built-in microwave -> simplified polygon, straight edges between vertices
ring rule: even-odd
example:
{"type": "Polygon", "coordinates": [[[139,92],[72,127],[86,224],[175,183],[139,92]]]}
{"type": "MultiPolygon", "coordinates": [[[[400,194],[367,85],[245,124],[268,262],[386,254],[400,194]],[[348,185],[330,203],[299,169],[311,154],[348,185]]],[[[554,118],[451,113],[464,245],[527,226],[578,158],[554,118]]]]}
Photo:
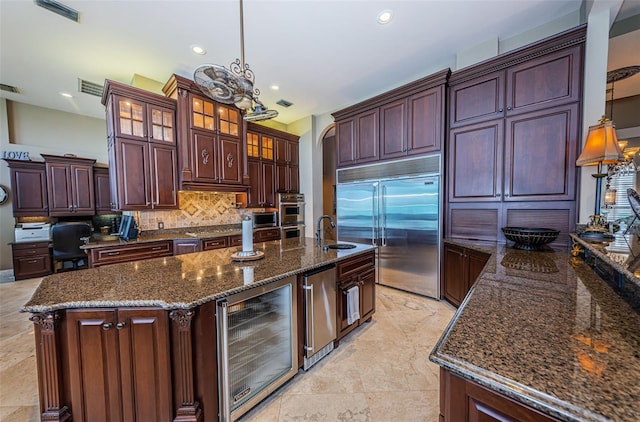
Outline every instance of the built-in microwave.
{"type": "Polygon", "coordinates": [[[305,205],[304,200],[304,194],[279,194],[279,204],[280,226],[293,226],[304,225],[304,209],[305,205]]]}
{"type": "Polygon", "coordinates": [[[278,224],[278,213],[275,211],[271,212],[256,212],[252,213],[253,228],[276,227],[278,224]]]}
{"type": "Polygon", "coordinates": [[[281,240],[290,239],[300,239],[304,237],[304,225],[298,225],[294,226],[282,226],[280,230],[281,230],[281,240]]]}

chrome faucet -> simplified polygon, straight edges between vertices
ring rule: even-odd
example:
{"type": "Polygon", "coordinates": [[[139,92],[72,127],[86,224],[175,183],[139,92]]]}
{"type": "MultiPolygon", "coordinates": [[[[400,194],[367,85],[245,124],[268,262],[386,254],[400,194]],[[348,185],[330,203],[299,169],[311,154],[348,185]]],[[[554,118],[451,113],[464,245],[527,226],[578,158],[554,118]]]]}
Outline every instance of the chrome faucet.
{"type": "Polygon", "coordinates": [[[316,238],[317,236],[317,244],[318,246],[322,246],[322,222],[323,219],[328,219],[332,228],[336,227],[334,222],[331,216],[327,215],[323,215],[318,218],[317,223],[316,238]]]}

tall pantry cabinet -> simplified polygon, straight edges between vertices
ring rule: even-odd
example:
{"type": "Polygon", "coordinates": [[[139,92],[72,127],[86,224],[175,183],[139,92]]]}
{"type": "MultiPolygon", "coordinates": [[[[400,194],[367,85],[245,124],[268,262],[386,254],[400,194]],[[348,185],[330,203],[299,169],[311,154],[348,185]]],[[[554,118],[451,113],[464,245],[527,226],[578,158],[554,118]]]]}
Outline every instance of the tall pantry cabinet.
{"type": "Polygon", "coordinates": [[[109,80],[105,84],[102,102],[106,107],[109,163],[112,205],[113,210],[133,210],[178,209],[177,194],[178,189],[176,139],[176,104],[175,100],[137,88],[109,80]]]}
{"type": "Polygon", "coordinates": [[[557,243],[568,243],[568,233],[574,231],[577,169],[575,165],[579,143],[581,120],[581,93],[585,30],[583,26],[491,60],[452,73],[449,82],[449,134],[447,142],[447,195],[446,236],[450,238],[466,238],[486,240],[504,240],[500,229],[505,226],[549,227],[561,230],[557,243]]]}

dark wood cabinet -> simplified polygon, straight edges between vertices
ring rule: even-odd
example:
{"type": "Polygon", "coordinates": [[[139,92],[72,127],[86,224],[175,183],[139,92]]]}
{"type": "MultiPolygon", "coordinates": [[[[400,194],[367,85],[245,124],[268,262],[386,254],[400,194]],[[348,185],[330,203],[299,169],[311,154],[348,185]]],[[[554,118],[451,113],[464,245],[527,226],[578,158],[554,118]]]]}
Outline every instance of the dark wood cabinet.
{"type": "Polygon", "coordinates": [[[113,81],[106,80],[102,102],[106,107],[110,177],[112,210],[123,210],[178,209],[177,194],[178,189],[175,116],[176,102],[172,99],[113,81]]]}
{"type": "Polygon", "coordinates": [[[253,126],[247,128],[246,145],[246,149],[248,157],[247,164],[247,173],[249,181],[249,189],[246,195],[246,208],[252,208],[266,207],[271,208],[276,206],[275,190],[276,182],[276,168],[274,160],[275,138],[270,135],[258,133],[259,128],[253,126]]]}
{"type": "Polygon", "coordinates": [[[93,172],[94,178],[94,187],[95,209],[96,214],[110,214],[112,213],[111,209],[112,207],[110,183],[109,170],[107,167],[98,166],[94,166],[93,172]]]}
{"type": "Polygon", "coordinates": [[[212,250],[216,249],[220,249],[228,247],[228,237],[216,237],[218,238],[205,239],[201,240],[201,250],[204,251],[212,250]]]}
{"type": "Polygon", "coordinates": [[[371,317],[375,311],[375,252],[370,252],[339,262],[336,269],[336,279],[337,287],[336,291],[337,299],[337,304],[336,308],[337,316],[337,342],[362,323],[370,320],[371,317]],[[359,289],[360,319],[349,325],[347,315],[347,291],[357,285],[359,289]]]}
{"type": "Polygon", "coordinates": [[[198,239],[173,239],[173,255],[179,255],[197,252],[201,252],[201,241],[198,239]]]}
{"type": "Polygon", "coordinates": [[[375,161],[379,159],[379,138],[380,134],[379,125],[379,108],[362,112],[350,118],[350,122],[340,122],[337,127],[336,136],[338,140],[338,166],[345,166],[365,163],[375,161]]]}
{"type": "Polygon", "coordinates": [[[441,367],[440,372],[440,422],[479,422],[502,421],[537,422],[555,422],[559,420],[553,418],[499,393],[462,378],[441,367]]]}
{"type": "Polygon", "coordinates": [[[48,275],[52,273],[52,266],[51,253],[49,242],[12,243],[13,266],[14,276],[15,280],[20,280],[48,275]]]}
{"type": "Polygon", "coordinates": [[[66,351],[63,365],[68,367],[69,376],[64,378],[69,394],[69,404],[73,412],[73,419],[80,421],[121,421],[130,420],[169,421],[173,419],[168,312],[162,310],[138,308],[121,308],[117,309],[71,310],[65,311],[64,326],[66,341],[62,349],[66,351]]]}
{"type": "Polygon", "coordinates": [[[12,193],[11,198],[13,213],[13,217],[38,216],[44,216],[48,215],[48,207],[46,169],[44,162],[37,162],[5,159],[10,170],[11,189],[12,193]]]}
{"type": "Polygon", "coordinates": [[[535,227],[562,227],[562,238],[568,241],[568,232],[575,230],[575,220],[558,221],[562,214],[568,218],[574,216],[577,176],[576,157],[580,145],[581,115],[580,95],[582,80],[582,59],[586,28],[580,27],[482,63],[452,73],[449,82],[449,133],[447,148],[447,214],[445,230],[446,237],[464,237],[487,240],[505,240],[500,230],[508,222],[507,211],[521,206],[509,204],[521,203],[529,210],[537,209],[548,210],[550,201],[559,201],[556,207],[566,212],[554,213],[543,212],[535,227]]]}
{"type": "Polygon", "coordinates": [[[444,247],[442,271],[442,296],[452,304],[458,308],[482,271],[490,256],[489,254],[456,245],[445,243],[444,247]]]}
{"type": "Polygon", "coordinates": [[[173,74],[162,89],[166,96],[177,100],[177,111],[178,133],[177,140],[179,155],[178,170],[180,189],[185,190],[218,191],[236,192],[246,190],[243,178],[245,171],[245,154],[243,146],[244,124],[240,110],[234,106],[218,103],[203,95],[201,90],[192,80],[173,74]]]}
{"type": "Polygon", "coordinates": [[[49,216],[74,216],[95,215],[95,209],[93,166],[96,160],[80,158],[49,155],[41,154],[45,161],[47,176],[47,187],[49,210],[49,216]]]}
{"type": "MultiPolygon", "coordinates": [[[[280,137],[275,138],[276,142],[276,153],[275,157],[276,165],[276,191],[279,193],[299,193],[299,145],[297,136],[286,134],[288,137],[287,139],[280,137]]],[[[280,136],[285,136],[281,134],[280,136]]]]}
{"type": "Polygon", "coordinates": [[[448,196],[449,202],[472,201],[501,201],[503,158],[503,120],[490,121],[462,127],[451,130],[448,142],[448,196]]]}
{"type": "Polygon", "coordinates": [[[173,256],[173,242],[169,240],[165,241],[161,241],[137,243],[128,244],[124,245],[99,247],[88,249],[89,263],[89,267],[92,268],[100,266],[160,257],[169,256],[173,256]]]}
{"type": "Polygon", "coordinates": [[[444,113],[444,87],[450,73],[449,68],[442,71],[339,111],[333,114],[336,124],[337,154],[337,167],[346,167],[378,161],[419,155],[440,150],[444,139],[445,128],[444,113]]]}

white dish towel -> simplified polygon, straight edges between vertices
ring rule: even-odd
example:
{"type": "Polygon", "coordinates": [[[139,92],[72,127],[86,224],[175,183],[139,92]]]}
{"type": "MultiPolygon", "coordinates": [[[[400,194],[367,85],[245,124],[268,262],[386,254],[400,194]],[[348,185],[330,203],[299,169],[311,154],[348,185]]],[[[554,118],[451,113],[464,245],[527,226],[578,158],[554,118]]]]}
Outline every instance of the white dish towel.
{"type": "Polygon", "coordinates": [[[359,307],[359,287],[355,286],[347,290],[347,319],[348,325],[352,324],[360,318],[359,307]]]}

